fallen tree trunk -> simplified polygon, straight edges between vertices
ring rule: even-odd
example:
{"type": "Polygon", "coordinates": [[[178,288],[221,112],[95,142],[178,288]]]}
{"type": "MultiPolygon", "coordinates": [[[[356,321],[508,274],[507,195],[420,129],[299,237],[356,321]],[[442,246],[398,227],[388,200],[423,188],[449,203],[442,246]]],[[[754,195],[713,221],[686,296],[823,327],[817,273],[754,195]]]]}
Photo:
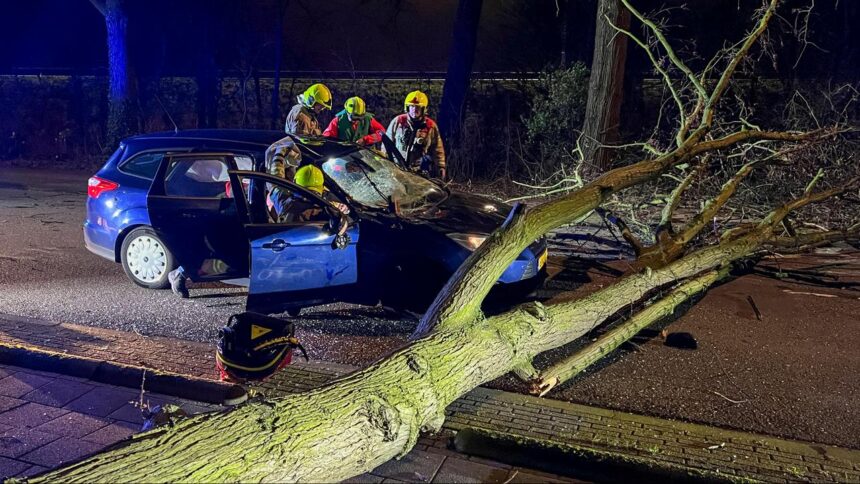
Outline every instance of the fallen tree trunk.
{"type": "Polygon", "coordinates": [[[544,351],[561,346],[585,334],[614,313],[658,287],[684,277],[688,277],[751,254],[770,233],[770,225],[724,245],[702,249],[662,269],[631,276],[610,287],[579,300],[547,306],[536,303],[522,305],[509,312],[454,328],[440,329],[371,366],[317,390],[277,400],[251,402],[225,414],[203,415],[140,435],[120,447],[36,478],[31,482],[154,481],[267,481],[334,482],[365,472],[412,449],[420,432],[440,429],[446,406],[478,385],[497,378],[544,351]],[[221,454],[230,458],[211,458],[221,454]]]}

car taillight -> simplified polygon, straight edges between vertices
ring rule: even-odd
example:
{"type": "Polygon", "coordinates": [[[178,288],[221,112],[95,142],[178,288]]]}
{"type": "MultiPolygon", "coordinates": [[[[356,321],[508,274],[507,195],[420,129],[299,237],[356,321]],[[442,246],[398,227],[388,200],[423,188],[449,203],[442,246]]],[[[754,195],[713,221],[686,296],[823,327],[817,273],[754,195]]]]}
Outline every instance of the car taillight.
{"type": "Polygon", "coordinates": [[[98,198],[101,193],[114,190],[120,186],[117,183],[94,176],[89,179],[87,192],[89,197],[94,198],[98,198]]]}

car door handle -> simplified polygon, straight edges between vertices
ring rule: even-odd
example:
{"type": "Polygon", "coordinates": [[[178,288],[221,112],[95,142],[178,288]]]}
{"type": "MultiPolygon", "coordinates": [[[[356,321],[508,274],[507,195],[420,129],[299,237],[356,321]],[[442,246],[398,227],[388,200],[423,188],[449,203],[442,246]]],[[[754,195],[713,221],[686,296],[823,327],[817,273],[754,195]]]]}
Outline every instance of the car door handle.
{"type": "Polygon", "coordinates": [[[263,243],[262,248],[271,250],[275,252],[279,252],[290,246],[290,244],[281,239],[276,239],[269,243],[263,243]]]}

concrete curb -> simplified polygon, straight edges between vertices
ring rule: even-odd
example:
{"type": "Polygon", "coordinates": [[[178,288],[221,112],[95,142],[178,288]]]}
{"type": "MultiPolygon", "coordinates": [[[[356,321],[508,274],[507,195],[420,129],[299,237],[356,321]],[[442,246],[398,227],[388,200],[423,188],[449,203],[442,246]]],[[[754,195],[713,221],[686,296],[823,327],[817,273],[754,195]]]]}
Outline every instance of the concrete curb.
{"type": "Polygon", "coordinates": [[[546,472],[600,482],[620,480],[645,483],[684,482],[696,481],[728,483],[749,481],[740,477],[703,469],[697,469],[618,452],[606,451],[535,439],[525,436],[474,428],[466,428],[457,432],[453,440],[455,450],[461,453],[494,460],[516,466],[526,466],[546,472]]]}
{"type": "Polygon", "coordinates": [[[142,381],[146,391],[164,394],[181,398],[222,405],[234,405],[247,400],[247,392],[241,385],[224,383],[162,371],[49,351],[43,349],[19,345],[12,345],[0,342],[0,363],[30,369],[50,372],[87,379],[102,383],[139,389],[142,381]]]}

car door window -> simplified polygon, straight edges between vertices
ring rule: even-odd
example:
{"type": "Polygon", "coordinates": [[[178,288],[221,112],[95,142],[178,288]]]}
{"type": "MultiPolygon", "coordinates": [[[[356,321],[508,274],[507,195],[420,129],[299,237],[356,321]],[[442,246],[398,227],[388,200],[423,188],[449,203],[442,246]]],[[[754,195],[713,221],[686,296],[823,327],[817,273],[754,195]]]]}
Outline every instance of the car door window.
{"type": "Polygon", "coordinates": [[[165,195],[172,196],[191,197],[224,198],[228,196],[229,168],[225,160],[221,157],[202,156],[198,157],[184,157],[171,160],[167,170],[164,187],[165,195]]]}
{"type": "Polygon", "coordinates": [[[236,163],[238,171],[239,170],[249,171],[253,171],[253,167],[254,163],[252,158],[248,156],[242,155],[233,156],[236,163]]]}
{"type": "Polygon", "coordinates": [[[140,154],[122,163],[119,168],[122,172],[152,180],[153,179],[160,163],[166,154],[162,152],[150,152],[140,154]]]}
{"type": "MultiPolygon", "coordinates": [[[[252,223],[290,224],[301,224],[315,222],[325,222],[331,220],[330,208],[324,204],[287,184],[278,184],[268,183],[246,176],[239,176],[243,189],[246,193],[246,198],[249,202],[248,208],[252,223]],[[265,196],[258,199],[248,192],[251,186],[263,186],[265,190],[265,196]],[[254,185],[251,180],[256,180],[254,185]]],[[[328,195],[324,194],[323,198],[327,199],[328,195]]]]}

